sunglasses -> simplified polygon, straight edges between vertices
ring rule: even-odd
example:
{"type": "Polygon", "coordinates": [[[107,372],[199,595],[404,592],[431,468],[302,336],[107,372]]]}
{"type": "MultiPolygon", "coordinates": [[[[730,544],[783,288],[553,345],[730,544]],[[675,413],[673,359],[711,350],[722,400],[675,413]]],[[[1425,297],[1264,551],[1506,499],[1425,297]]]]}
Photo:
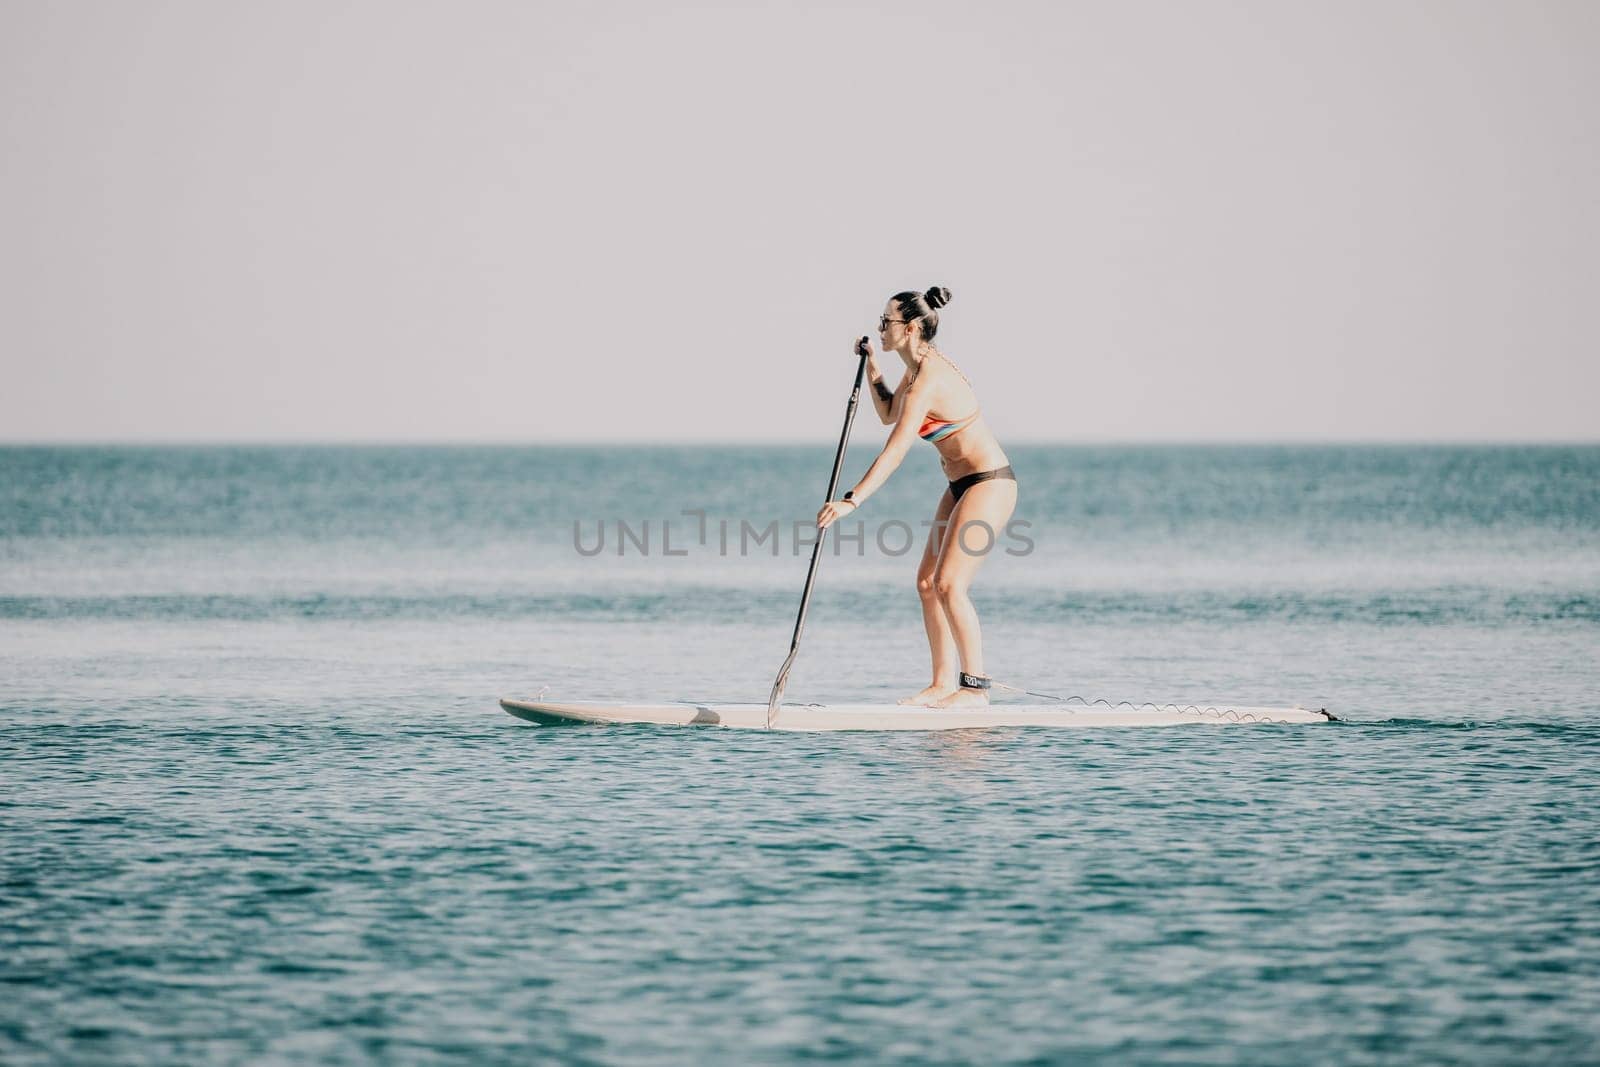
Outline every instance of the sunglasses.
{"type": "Polygon", "coordinates": [[[880,332],[886,331],[889,323],[897,323],[904,324],[915,320],[910,320],[890,319],[885,316],[880,318],[879,323],[879,328],[880,332]]]}

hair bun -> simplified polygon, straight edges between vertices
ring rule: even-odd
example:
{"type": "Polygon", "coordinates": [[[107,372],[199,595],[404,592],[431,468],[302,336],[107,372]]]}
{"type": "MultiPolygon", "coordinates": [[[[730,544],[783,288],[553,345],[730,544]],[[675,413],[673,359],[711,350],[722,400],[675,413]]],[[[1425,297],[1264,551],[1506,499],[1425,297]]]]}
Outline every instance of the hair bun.
{"type": "Polygon", "coordinates": [[[950,302],[952,294],[948,288],[936,286],[929,289],[923,294],[925,300],[930,307],[936,310],[945,306],[950,302]]]}

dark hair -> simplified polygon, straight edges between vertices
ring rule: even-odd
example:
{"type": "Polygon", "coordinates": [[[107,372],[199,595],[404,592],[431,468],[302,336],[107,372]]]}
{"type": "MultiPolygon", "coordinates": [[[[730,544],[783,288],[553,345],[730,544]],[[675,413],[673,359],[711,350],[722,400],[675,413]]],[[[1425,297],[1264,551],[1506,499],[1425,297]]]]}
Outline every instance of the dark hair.
{"type": "Polygon", "coordinates": [[[907,291],[896,294],[891,298],[898,308],[900,316],[909,321],[922,321],[922,339],[932,341],[940,324],[937,309],[947,306],[951,299],[950,289],[935,286],[922,293],[907,291]]]}

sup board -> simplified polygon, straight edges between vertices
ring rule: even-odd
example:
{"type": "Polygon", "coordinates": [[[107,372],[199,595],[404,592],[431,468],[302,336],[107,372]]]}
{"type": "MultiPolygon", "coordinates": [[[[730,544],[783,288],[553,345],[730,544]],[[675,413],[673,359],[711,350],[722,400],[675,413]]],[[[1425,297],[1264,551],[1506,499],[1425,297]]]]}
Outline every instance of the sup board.
{"type": "MultiPolygon", "coordinates": [[[[1291,724],[1325,723],[1334,718],[1325,711],[1296,708],[1134,704],[1099,701],[1087,704],[1005,705],[948,710],[919,706],[860,704],[783,704],[772,728],[787,731],[912,730],[924,731],[1029,726],[1067,728],[1202,725],[1291,724]]],[[[766,728],[768,708],[767,704],[675,702],[655,704],[580,703],[508,698],[499,701],[504,710],[517,718],[542,725],[605,724],[701,725],[748,729],[766,728]]]]}

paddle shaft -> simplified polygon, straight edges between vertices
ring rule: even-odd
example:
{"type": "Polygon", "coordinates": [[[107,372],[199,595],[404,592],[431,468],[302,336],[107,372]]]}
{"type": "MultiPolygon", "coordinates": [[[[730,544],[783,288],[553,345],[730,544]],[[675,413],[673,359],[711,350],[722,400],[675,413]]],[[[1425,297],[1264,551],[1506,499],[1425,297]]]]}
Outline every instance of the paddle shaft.
{"type": "MultiPolygon", "coordinates": [[[[769,699],[766,726],[770,729],[777,713],[790,670],[796,658],[827,530],[820,530],[814,546],[795,626],[790,650],[778,674],[769,699]]],[[[862,352],[860,359],[825,497],[825,502],[834,499],[866,369],[868,353],[862,352]]]]}

